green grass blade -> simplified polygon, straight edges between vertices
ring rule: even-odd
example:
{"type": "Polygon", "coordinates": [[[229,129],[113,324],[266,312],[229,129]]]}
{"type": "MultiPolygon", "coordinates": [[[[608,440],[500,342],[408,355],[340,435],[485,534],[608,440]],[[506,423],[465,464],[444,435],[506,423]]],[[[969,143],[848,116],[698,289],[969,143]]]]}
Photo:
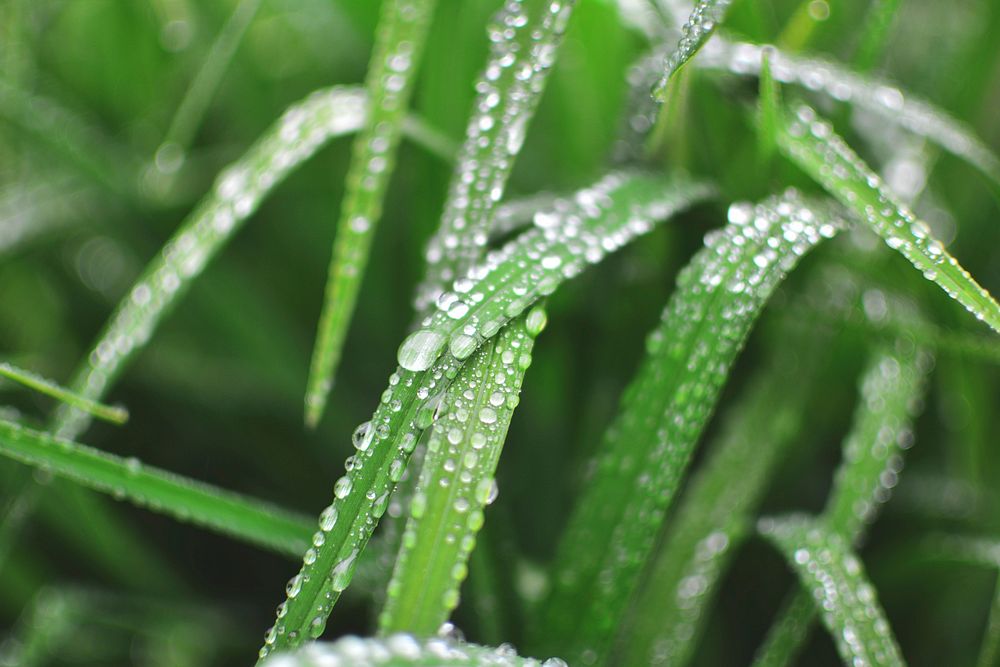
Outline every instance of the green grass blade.
{"type": "Polygon", "coordinates": [[[770,51],[762,52],[761,70],[759,84],[759,105],[757,114],[758,124],[758,156],[761,164],[765,165],[772,159],[777,147],[777,134],[782,106],[779,87],[772,75],[770,63],[770,51]]]}
{"type": "Polygon", "coordinates": [[[306,549],[312,528],[312,521],[264,502],[220,489],[144,464],[133,458],[126,459],[5,421],[0,421],[0,454],[71,480],[95,490],[129,500],[138,505],[281,553],[298,556],[306,549]]]}
{"type": "MultiPolygon", "coordinates": [[[[888,500],[902,465],[902,452],[912,444],[913,412],[923,396],[928,357],[925,353],[914,348],[911,343],[898,340],[892,345],[884,345],[875,353],[861,380],[859,403],[854,416],[852,427],[843,445],[843,459],[835,475],[834,485],[821,519],[831,531],[841,536],[848,544],[857,545],[864,537],[866,527],[875,519],[879,506],[888,500]]],[[[755,660],[755,667],[777,667],[789,664],[804,644],[816,611],[810,602],[808,592],[799,588],[785,604],[755,660]]]]}
{"type": "MultiPolygon", "coordinates": [[[[894,83],[860,75],[833,61],[814,58],[803,58],[772,49],[770,53],[770,65],[775,79],[784,84],[794,84],[876,114],[884,121],[899,126],[925,138],[977,168],[996,185],[1000,187],[1000,158],[964,124],[928,102],[906,93],[894,83]]],[[[725,70],[740,75],[759,75],[764,50],[772,47],[746,43],[732,43],[717,39],[709,43],[695,63],[702,67],[725,70]]]]}
{"type": "Polygon", "coordinates": [[[606,655],[612,635],[636,586],[641,567],[649,555],[664,516],[678,488],[697,441],[715,405],[729,369],[769,295],[805,252],[824,238],[835,234],[841,222],[824,207],[812,208],[792,191],[758,205],[740,204],[730,207],[728,226],[706,236],[706,245],[680,274],[678,287],[664,312],[661,325],[649,336],[647,358],[624,394],[619,413],[610,428],[558,548],[553,570],[553,586],[537,630],[549,637],[548,643],[577,664],[595,664],[606,655]]]}
{"type": "Polygon", "coordinates": [[[900,0],[872,0],[866,16],[857,49],[854,55],[853,62],[856,69],[861,72],[869,71],[878,64],[886,48],[891,30],[899,8],[900,0]]]}
{"type": "Polygon", "coordinates": [[[124,407],[104,405],[73,392],[44,377],[30,371],[24,370],[5,362],[0,362],[0,376],[16,382],[85,412],[97,418],[116,424],[124,424],[128,419],[128,412],[124,407]]]}
{"type": "Polygon", "coordinates": [[[752,534],[756,512],[775,470],[791,442],[801,431],[808,393],[801,387],[814,385],[816,366],[831,337],[811,328],[806,336],[787,325],[766,369],[754,377],[725,421],[721,434],[709,447],[708,459],[692,478],[668,527],[659,552],[642,584],[617,643],[622,664],[687,665],[704,629],[705,619],[720,582],[742,542],[752,534]]]}
{"type": "MultiPolygon", "coordinates": [[[[330,139],[359,129],[365,116],[365,98],[359,89],[336,87],[312,94],[305,101],[291,107],[282,117],[246,154],[219,177],[214,191],[202,201],[160,253],[152,261],[113,314],[84,365],[78,372],[71,386],[72,390],[92,400],[101,398],[132,356],[145,345],[163,316],[258,206],[263,198],[296,167],[311,156],[330,139]]],[[[86,415],[76,410],[66,409],[58,413],[54,430],[59,436],[73,439],[87,426],[86,415]]]]}
{"type": "Polygon", "coordinates": [[[261,667],[323,667],[339,665],[383,665],[387,667],[434,667],[452,665],[459,667],[478,667],[484,665],[499,667],[565,667],[566,663],[558,659],[540,660],[519,657],[508,644],[497,648],[480,646],[441,638],[420,639],[408,634],[400,633],[377,639],[348,636],[331,643],[310,643],[296,652],[276,655],[262,663],[261,667]]]}
{"type": "MultiPolygon", "coordinates": [[[[306,551],[297,581],[274,626],[266,635],[261,657],[321,636],[328,616],[340,593],[349,585],[360,554],[387,506],[390,495],[401,477],[420,434],[434,422],[449,384],[457,375],[463,363],[488,336],[494,336],[518,313],[503,307],[496,320],[479,338],[469,335],[468,347],[457,348],[463,359],[445,350],[447,338],[434,342],[435,331],[422,331],[429,341],[411,335],[401,347],[404,363],[390,376],[389,385],[366,429],[372,429],[373,437],[357,440],[364,447],[346,463],[347,473],[334,484],[334,502],[322,514],[317,548],[306,551]]],[[[607,250],[617,248],[650,228],[652,222],[659,221],[709,195],[706,186],[667,182],[650,176],[614,174],[577,193],[573,200],[561,200],[548,216],[546,229],[532,229],[488,256],[486,265],[471,269],[466,279],[456,281],[452,296],[490,294],[483,302],[508,303],[516,298],[522,311],[541,295],[536,288],[526,300],[515,292],[522,282],[498,282],[495,277],[551,276],[557,270],[542,268],[549,253],[589,255],[581,264],[597,261],[607,250]]],[[[477,314],[471,310],[449,319],[463,329],[478,325],[477,314]]],[[[553,288],[567,276],[561,274],[547,283],[553,288]]]]}
{"type": "Polygon", "coordinates": [[[433,636],[459,602],[459,588],[468,572],[468,561],[484,519],[484,511],[495,496],[495,472],[526,369],[531,362],[532,337],[539,332],[545,316],[539,307],[505,327],[493,340],[482,346],[464,367],[443,400],[443,415],[433,426],[416,491],[411,502],[410,513],[379,625],[380,634],[405,631],[421,636],[433,636]]]}
{"type": "Polygon", "coordinates": [[[332,386],[368,259],[371,243],[381,215],[383,197],[395,164],[395,153],[427,34],[436,4],[436,0],[388,0],[383,3],[365,86],[369,101],[369,113],[363,130],[355,139],[344,202],[338,223],[325,292],[305,395],[305,422],[312,429],[321,418],[332,386]]]}
{"type": "Polygon", "coordinates": [[[523,144],[531,118],[540,99],[569,19],[575,0],[513,0],[505,3],[488,28],[491,47],[489,58],[477,85],[477,95],[466,131],[466,140],[459,155],[439,229],[429,241],[426,252],[427,266],[425,278],[416,291],[417,313],[425,313],[446,288],[480,258],[488,238],[494,207],[502,197],[515,158],[523,144]]]}
{"type": "Polygon", "coordinates": [[[845,664],[862,664],[876,666],[902,666],[904,662],[883,611],[856,555],[852,552],[849,541],[831,530],[823,522],[798,516],[776,519],[761,519],[760,532],[781,551],[798,575],[804,587],[811,592],[816,606],[822,609],[821,617],[845,664]]]}
{"type": "Polygon", "coordinates": [[[811,108],[801,105],[792,115],[784,117],[777,137],[781,150],[845,206],[852,210],[886,241],[889,247],[901,253],[929,280],[936,282],[951,297],[960,303],[972,314],[1000,333],[1000,307],[990,294],[975,281],[944,248],[940,241],[932,237],[926,224],[916,219],[910,210],[888,191],[881,180],[811,108]]]}
{"type": "Polygon", "coordinates": [[[662,77],[652,93],[660,102],[664,102],[669,81],[679,69],[698,52],[714,33],[715,29],[724,19],[732,0],[699,0],[682,29],[682,35],[677,45],[664,61],[662,77]]]}

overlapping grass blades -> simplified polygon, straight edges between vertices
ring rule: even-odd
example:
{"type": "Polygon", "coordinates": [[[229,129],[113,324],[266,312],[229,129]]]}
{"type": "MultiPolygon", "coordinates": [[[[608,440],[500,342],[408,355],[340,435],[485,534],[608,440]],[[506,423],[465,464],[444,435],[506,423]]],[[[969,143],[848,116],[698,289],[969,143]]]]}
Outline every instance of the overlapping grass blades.
{"type": "Polygon", "coordinates": [[[667,182],[655,177],[615,173],[576,194],[573,201],[561,200],[549,217],[550,227],[531,229],[487,256],[484,265],[475,267],[438,301],[439,311],[425,320],[427,327],[457,328],[465,338],[445,350],[448,338],[433,328],[423,329],[408,337],[400,348],[400,368],[390,376],[389,385],[365,430],[371,429],[372,436],[358,439],[359,451],[346,462],[347,474],[335,482],[333,503],[321,515],[313,549],[306,551],[301,572],[290,582],[288,600],[281,606],[275,626],[267,634],[261,656],[298,645],[321,634],[331,609],[351,580],[358,557],[383,513],[421,433],[434,422],[449,384],[455,379],[463,363],[485,339],[495,336],[506,324],[558,284],[649,229],[653,224],[708,196],[710,188],[685,181],[667,182]],[[478,305],[473,309],[457,310],[461,293],[478,305]],[[551,256],[558,257],[562,272],[545,259],[551,256]],[[489,307],[489,327],[483,326],[481,314],[489,307]],[[520,292],[525,283],[532,283],[532,289],[520,292]],[[444,310],[448,323],[440,322],[444,310]],[[544,279],[543,291],[536,284],[544,279]]]}
{"type": "Polygon", "coordinates": [[[664,61],[662,77],[652,93],[661,102],[665,101],[667,87],[674,74],[697,53],[713,34],[716,28],[724,19],[732,0],[699,0],[693,9],[687,21],[682,28],[682,35],[677,45],[664,61]]]}
{"type": "MultiPolygon", "coordinates": [[[[163,316],[240,226],[256,209],[262,199],[296,167],[332,138],[358,130],[365,118],[366,104],[364,94],[357,88],[337,87],[314,93],[301,103],[291,107],[273,127],[239,160],[221,174],[212,193],[206,196],[160,253],[150,264],[112,316],[83,367],[79,370],[70,387],[76,392],[90,399],[100,399],[135,352],[145,344],[163,316]]],[[[55,432],[60,436],[72,439],[86,427],[86,414],[76,410],[63,409],[57,417],[55,432]]]]}
{"type": "Polygon", "coordinates": [[[336,236],[305,395],[305,422],[315,428],[322,415],[332,385],[366,265],[372,240],[380,218],[384,193],[395,166],[395,153],[402,131],[402,127],[436,0],[388,0],[383,3],[365,86],[369,102],[369,111],[364,129],[355,138],[344,201],[337,226],[336,236]]]}
{"type": "Polygon", "coordinates": [[[379,624],[381,633],[405,631],[421,636],[433,636],[459,602],[459,588],[468,573],[468,560],[484,521],[485,507],[495,499],[497,491],[494,475],[513,411],[517,404],[525,370],[530,364],[533,339],[544,323],[544,311],[539,308],[513,321],[469,360],[443,398],[442,415],[433,425],[405,531],[379,624]]]}
{"type": "MultiPolygon", "coordinates": [[[[843,460],[836,473],[833,489],[820,519],[831,533],[838,535],[850,546],[860,544],[867,525],[873,521],[881,504],[888,500],[902,466],[902,452],[913,443],[912,421],[922,399],[929,358],[904,338],[882,347],[873,357],[861,381],[859,403],[850,432],[843,445],[843,460]]],[[[816,611],[807,589],[799,588],[786,602],[755,661],[757,667],[776,667],[789,664],[803,645],[816,611]]]]}
{"type": "Polygon", "coordinates": [[[1000,332],[1000,307],[990,294],[971,277],[931,234],[929,227],[921,221],[885,187],[881,180],[811,108],[803,105],[784,117],[778,132],[778,143],[781,150],[845,206],[853,211],[884,239],[889,247],[901,253],[929,280],[936,282],[945,292],[995,331],[1000,332]]]}
{"type": "Polygon", "coordinates": [[[558,659],[539,660],[519,657],[514,649],[506,645],[498,648],[480,646],[441,638],[421,639],[409,634],[397,633],[384,638],[376,639],[348,636],[331,643],[312,643],[295,652],[276,655],[262,663],[262,667],[325,667],[335,665],[383,665],[387,667],[434,667],[452,665],[459,667],[476,667],[486,665],[498,667],[565,667],[566,663],[558,659]]]}
{"type": "Polygon", "coordinates": [[[116,424],[124,424],[128,419],[128,412],[125,408],[118,406],[110,406],[96,402],[62,387],[56,383],[33,372],[18,368],[6,362],[0,362],[0,377],[6,378],[81,410],[97,418],[116,424]]]}
{"type": "Polygon", "coordinates": [[[253,498],[227,491],[145,464],[133,458],[123,458],[0,419],[0,454],[121,499],[125,499],[155,512],[167,514],[179,520],[193,523],[256,545],[297,557],[306,549],[312,529],[309,519],[253,498]]]}
{"type": "Polygon", "coordinates": [[[832,530],[825,522],[801,516],[761,519],[760,532],[778,548],[798,575],[815,605],[822,609],[821,616],[845,664],[860,664],[877,666],[902,666],[904,662],[877,597],[847,539],[832,530]]]}
{"type": "Polygon", "coordinates": [[[706,236],[705,246],[681,272],[677,288],[663,314],[661,325],[647,338],[648,356],[623,396],[620,411],[610,427],[559,546],[553,568],[553,588],[542,611],[542,624],[548,636],[537,639],[576,664],[593,664],[605,658],[618,621],[636,587],[640,569],[650,553],[663,518],[677,490],[696,443],[716,403],[727,373],[750,329],[774,288],[814,244],[835,234],[842,223],[830,206],[805,202],[793,190],[755,206],[740,203],[729,208],[729,225],[706,236]]]}

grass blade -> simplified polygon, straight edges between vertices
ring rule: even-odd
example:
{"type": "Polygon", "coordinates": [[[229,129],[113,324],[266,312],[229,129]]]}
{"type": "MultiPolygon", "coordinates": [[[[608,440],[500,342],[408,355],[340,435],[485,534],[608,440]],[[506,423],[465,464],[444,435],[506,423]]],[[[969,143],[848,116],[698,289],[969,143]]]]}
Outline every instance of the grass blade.
{"type": "Polygon", "coordinates": [[[485,508],[496,496],[494,475],[526,369],[530,365],[533,336],[539,334],[545,315],[539,307],[505,327],[491,344],[483,345],[464,367],[443,400],[444,414],[433,426],[406,528],[379,624],[380,634],[405,630],[420,636],[433,636],[459,602],[459,588],[468,571],[468,560],[484,520],[485,508]]]}
{"type": "Polygon", "coordinates": [[[308,545],[312,521],[264,502],[221,489],[144,464],[133,458],[126,459],[8,422],[0,420],[0,454],[71,480],[120,499],[125,498],[138,505],[281,553],[298,556],[308,545]]]}
{"type": "Polygon", "coordinates": [[[394,169],[395,157],[411,92],[436,2],[432,0],[388,0],[382,5],[375,45],[369,66],[365,87],[369,100],[369,113],[363,130],[355,138],[343,206],[337,226],[336,236],[305,395],[305,422],[311,428],[315,427],[321,418],[330,392],[346,335],[352,317],[374,234],[380,218],[384,193],[394,169]]]}
{"type": "Polygon", "coordinates": [[[683,27],[680,40],[672,52],[667,56],[663,66],[664,72],[659,82],[654,89],[653,94],[660,102],[664,102],[669,81],[679,69],[698,52],[711,36],[716,28],[724,19],[732,0],[699,0],[683,27]]]}
{"type": "MultiPolygon", "coordinates": [[[[261,658],[275,651],[294,647],[322,634],[327,618],[340,593],[349,585],[359,556],[388,504],[388,499],[401,476],[421,434],[438,416],[444,393],[466,359],[483,341],[469,335],[468,348],[458,347],[463,359],[444,351],[446,338],[434,339],[434,331],[425,331],[426,338],[410,336],[400,349],[404,363],[390,376],[389,385],[367,427],[375,435],[357,440],[364,447],[346,463],[347,473],[334,484],[334,502],[322,513],[316,549],[306,550],[302,568],[273,628],[266,635],[261,658]]],[[[615,174],[576,194],[575,201],[561,200],[548,218],[550,228],[530,230],[488,257],[486,266],[471,269],[467,278],[455,283],[458,294],[487,294],[487,284],[493,289],[489,302],[510,303],[521,283],[495,281],[496,274],[511,277],[545,274],[553,278],[547,282],[553,288],[567,276],[542,267],[548,252],[563,254],[584,253],[591,244],[602,251],[589,253],[595,263],[609,248],[617,248],[648,229],[651,221],[658,221],[708,195],[706,186],[667,182],[648,176],[615,174]]],[[[495,326],[482,331],[482,336],[493,336],[518,313],[501,307],[495,326]]],[[[462,329],[477,324],[477,313],[452,311],[460,317],[448,318],[462,329]]],[[[522,310],[531,305],[531,299],[541,296],[536,289],[528,299],[517,298],[522,310]]]]}
{"type": "Polygon", "coordinates": [[[823,610],[821,616],[845,664],[862,664],[876,666],[902,666],[904,662],[883,611],[857,557],[853,554],[848,540],[833,531],[822,522],[801,516],[776,519],[761,519],[760,532],[781,551],[798,575],[804,587],[810,591],[815,605],[823,610]]]}
{"type": "Polygon", "coordinates": [[[1000,187],[1000,158],[965,125],[933,105],[903,91],[893,83],[860,75],[833,61],[794,56],[768,46],[746,43],[731,43],[717,38],[707,46],[696,62],[699,66],[727,71],[741,75],[759,75],[764,49],[770,49],[770,66],[775,79],[783,84],[794,84],[876,114],[884,121],[897,125],[925,138],[976,167],[996,185],[1000,187]]]}
{"type": "MultiPolygon", "coordinates": [[[[359,129],[365,117],[365,98],[359,89],[336,87],[312,94],[305,101],[290,108],[282,117],[248,152],[221,175],[214,191],[203,200],[157,257],[151,263],[109,320],[86,363],[78,372],[71,386],[72,390],[90,399],[99,399],[131,358],[147,341],[166,312],[201,273],[205,266],[256,209],[262,199],[296,167],[311,156],[330,139],[359,129]]],[[[77,410],[64,409],[57,415],[55,433],[71,440],[87,426],[86,415],[77,410]]]]}
{"type": "Polygon", "coordinates": [[[485,665],[500,667],[565,667],[565,662],[555,658],[544,661],[519,657],[508,644],[497,648],[479,646],[440,638],[420,639],[401,633],[378,639],[348,636],[331,643],[312,643],[295,652],[277,655],[265,661],[261,667],[323,667],[337,665],[383,665],[387,667],[435,667],[447,665],[474,667],[485,665]]]}
{"type": "Polygon", "coordinates": [[[872,0],[865,19],[863,28],[853,60],[855,67],[862,72],[871,70],[879,61],[887,45],[890,33],[898,11],[900,0],[872,0]]]}
{"type": "Polygon", "coordinates": [[[756,206],[741,204],[731,206],[728,226],[707,236],[705,246],[682,272],[659,327],[649,336],[647,358],[624,394],[619,413],[606,434],[590,476],[559,545],[553,569],[553,588],[545,605],[539,630],[550,636],[549,642],[575,664],[593,664],[605,657],[613,633],[636,586],[641,567],[650,554],[662,520],[676,492],[695,445],[715,405],[727,373],[754,322],[775,287],[813,245],[836,233],[840,221],[823,207],[811,208],[792,191],[756,206]]]}
{"type": "Polygon", "coordinates": [[[929,280],[936,282],[945,292],[995,331],[1000,332],[1000,307],[990,294],[973,279],[930,233],[926,224],[916,219],[909,209],[885,188],[881,180],[811,108],[800,105],[793,115],[784,117],[777,137],[781,150],[845,206],[852,210],[886,241],[889,247],[901,253],[929,280]]]}
{"type": "Polygon", "coordinates": [[[758,150],[759,160],[762,165],[766,165],[772,158],[777,147],[777,134],[782,106],[779,87],[772,75],[770,64],[770,51],[763,51],[759,84],[759,105],[757,114],[758,122],[758,150]]]}
{"type": "Polygon", "coordinates": [[[0,376],[16,382],[85,412],[97,418],[116,424],[124,424],[128,419],[128,411],[123,407],[105,405],[75,393],[33,372],[21,369],[5,362],[0,362],[0,376]]]}

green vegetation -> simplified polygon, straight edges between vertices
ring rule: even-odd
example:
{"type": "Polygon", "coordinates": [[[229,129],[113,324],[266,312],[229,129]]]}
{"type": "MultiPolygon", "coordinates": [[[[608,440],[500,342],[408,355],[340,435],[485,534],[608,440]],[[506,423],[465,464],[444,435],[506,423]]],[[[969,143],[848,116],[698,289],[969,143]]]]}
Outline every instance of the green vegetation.
{"type": "Polygon", "coordinates": [[[396,0],[0,1],[0,468],[0,665],[575,665],[995,665],[1000,654],[1000,459],[995,435],[1000,429],[1000,268],[998,119],[1000,3],[878,0],[396,0]]]}

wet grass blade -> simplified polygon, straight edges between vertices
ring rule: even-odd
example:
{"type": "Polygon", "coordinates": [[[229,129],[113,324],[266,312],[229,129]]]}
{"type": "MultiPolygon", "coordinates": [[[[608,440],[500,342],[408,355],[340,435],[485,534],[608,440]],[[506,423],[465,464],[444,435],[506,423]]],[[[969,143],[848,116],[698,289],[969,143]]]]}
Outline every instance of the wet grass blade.
{"type": "Polygon", "coordinates": [[[507,645],[496,648],[480,646],[441,638],[419,639],[411,635],[402,633],[376,639],[348,636],[331,643],[312,643],[295,652],[276,655],[262,663],[261,667],[322,667],[338,665],[383,665],[387,667],[434,667],[452,665],[459,667],[477,667],[483,665],[499,667],[565,667],[565,662],[557,659],[550,659],[543,662],[535,659],[519,657],[514,649],[507,645]]]}
{"type": "MultiPolygon", "coordinates": [[[[93,401],[102,397],[132,356],[145,345],[163,316],[258,206],[263,198],[296,167],[311,156],[330,139],[359,129],[364,120],[366,105],[363,93],[359,89],[338,87],[314,93],[301,103],[291,107],[273,127],[239,160],[222,173],[213,192],[206,196],[163,249],[152,261],[112,316],[71,386],[72,390],[93,401]]],[[[58,413],[54,433],[72,440],[87,426],[86,415],[78,410],[66,409],[58,413]]]]}
{"type": "Polygon", "coordinates": [[[308,545],[312,521],[262,501],[224,490],[144,464],[133,458],[126,459],[5,421],[0,421],[0,454],[68,479],[95,490],[128,500],[152,511],[167,514],[181,521],[190,522],[271,550],[298,557],[308,545]]]}
{"type": "Polygon", "coordinates": [[[436,0],[388,0],[383,3],[365,86],[369,101],[369,111],[365,125],[354,141],[344,200],[338,223],[325,292],[305,395],[305,423],[311,428],[316,426],[321,418],[332,386],[370,251],[371,242],[380,219],[384,194],[395,165],[395,155],[436,0]]]}
{"type": "Polygon", "coordinates": [[[714,408],[728,372],[752,326],[776,286],[813,245],[835,234],[842,222],[828,206],[808,204],[792,191],[757,205],[741,204],[731,206],[728,226],[707,235],[704,247],[680,274],[676,290],[662,316],[662,323],[648,338],[646,359],[624,394],[619,412],[611,425],[559,545],[553,568],[553,587],[537,625],[538,640],[578,664],[596,664],[606,657],[613,634],[638,582],[641,566],[647,561],[663,519],[678,488],[700,434],[714,408]]]}
{"type": "Polygon", "coordinates": [[[799,515],[784,518],[761,519],[760,531],[786,558],[814,599],[814,604],[823,609],[821,617],[845,664],[862,664],[876,666],[903,666],[904,662],[883,611],[857,557],[851,549],[849,541],[829,528],[824,522],[799,515]]]}
{"type": "Polygon", "coordinates": [[[936,282],[952,298],[959,302],[972,314],[1000,333],[1000,307],[990,294],[973,279],[931,234],[927,225],[921,221],[885,187],[881,180],[810,107],[800,106],[790,115],[785,115],[778,134],[779,147],[792,160],[845,206],[852,210],[894,249],[904,256],[929,280],[936,282]]]}
{"type": "Polygon", "coordinates": [[[712,35],[717,26],[722,22],[732,0],[699,0],[682,29],[682,35],[677,45],[664,61],[662,77],[652,93],[660,102],[664,102],[669,82],[676,72],[696,54],[712,35]]]}
{"type": "Polygon", "coordinates": [[[760,164],[765,165],[769,163],[777,148],[777,137],[778,127],[782,106],[779,86],[772,76],[770,64],[770,51],[765,51],[762,55],[761,68],[759,84],[759,103],[757,115],[758,145],[758,153],[760,164]]]}
{"type": "Polygon", "coordinates": [[[533,336],[540,332],[546,314],[540,307],[508,324],[492,341],[482,346],[461,371],[444,398],[442,417],[434,424],[402,540],[379,625],[380,633],[406,631],[421,636],[433,636],[459,603],[459,589],[468,572],[468,561],[483,522],[486,506],[494,500],[497,492],[494,476],[526,370],[530,364],[533,336]]]}
{"type": "MultiPolygon", "coordinates": [[[[552,290],[571,274],[560,273],[545,259],[551,252],[579,263],[579,269],[651,228],[652,224],[706,197],[712,190],[685,182],[671,183],[651,176],[614,174],[577,193],[573,200],[560,200],[548,217],[548,228],[530,230],[490,255],[482,267],[474,267],[439,306],[453,313],[448,319],[464,331],[470,326],[474,332],[480,321],[476,312],[453,310],[458,294],[484,295],[481,304],[507,304],[516,300],[521,311],[501,306],[491,325],[456,348],[462,358],[445,349],[446,339],[430,329],[408,337],[400,349],[400,368],[390,376],[389,385],[365,430],[371,429],[372,437],[357,439],[362,447],[345,465],[347,473],[334,484],[334,501],[321,515],[314,548],[306,551],[301,572],[289,584],[287,601],[282,605],[275,625],[267,632],[261,658],[276,650],[293,648],[322,634],[330,611],[352,578],[359,556],[388,505],[389,497],[404,471],[421,433],[433,424],[447,390],[463,364],[487,336],[491,337],[542,295],[538,290],[517,294],[522,282],[513,279],[546,276],[552,290]],[[499,274],[512,280],[496,281],[499,274]]],[[[437,320],[429,316],[428,325],[437,320]]]]}
{"type": "Polygon", "coordinates": [[[6,362],[0,362],[0,376],[16,382],[89,414],[99,419],[118,424],[124,424],[128,419],[128,412],[125,408],[118,406],[110,406],[102,404],[75,393],[33,372],[18,368],[6,362]]]}
{"type": "Polygon", "coordinates": [[[823,93],[831,98],[874,113],[886,122],[897,125],[925,138],[976,167],[991,180],[995,187],[1000,187],[1000,158],[964,124],[933,105],[907,93],[891,82],[860,75],[833,61],[795,56],[767,46],[742,42],[732,43],[718,38],[709,43],[696,62],[699,66],[711,69],[720,69],[741,75],[759,75],[764,50],[770,48],[770,65],[773,76],[780,83],[797,85],[809,90],[823,93]]]}

